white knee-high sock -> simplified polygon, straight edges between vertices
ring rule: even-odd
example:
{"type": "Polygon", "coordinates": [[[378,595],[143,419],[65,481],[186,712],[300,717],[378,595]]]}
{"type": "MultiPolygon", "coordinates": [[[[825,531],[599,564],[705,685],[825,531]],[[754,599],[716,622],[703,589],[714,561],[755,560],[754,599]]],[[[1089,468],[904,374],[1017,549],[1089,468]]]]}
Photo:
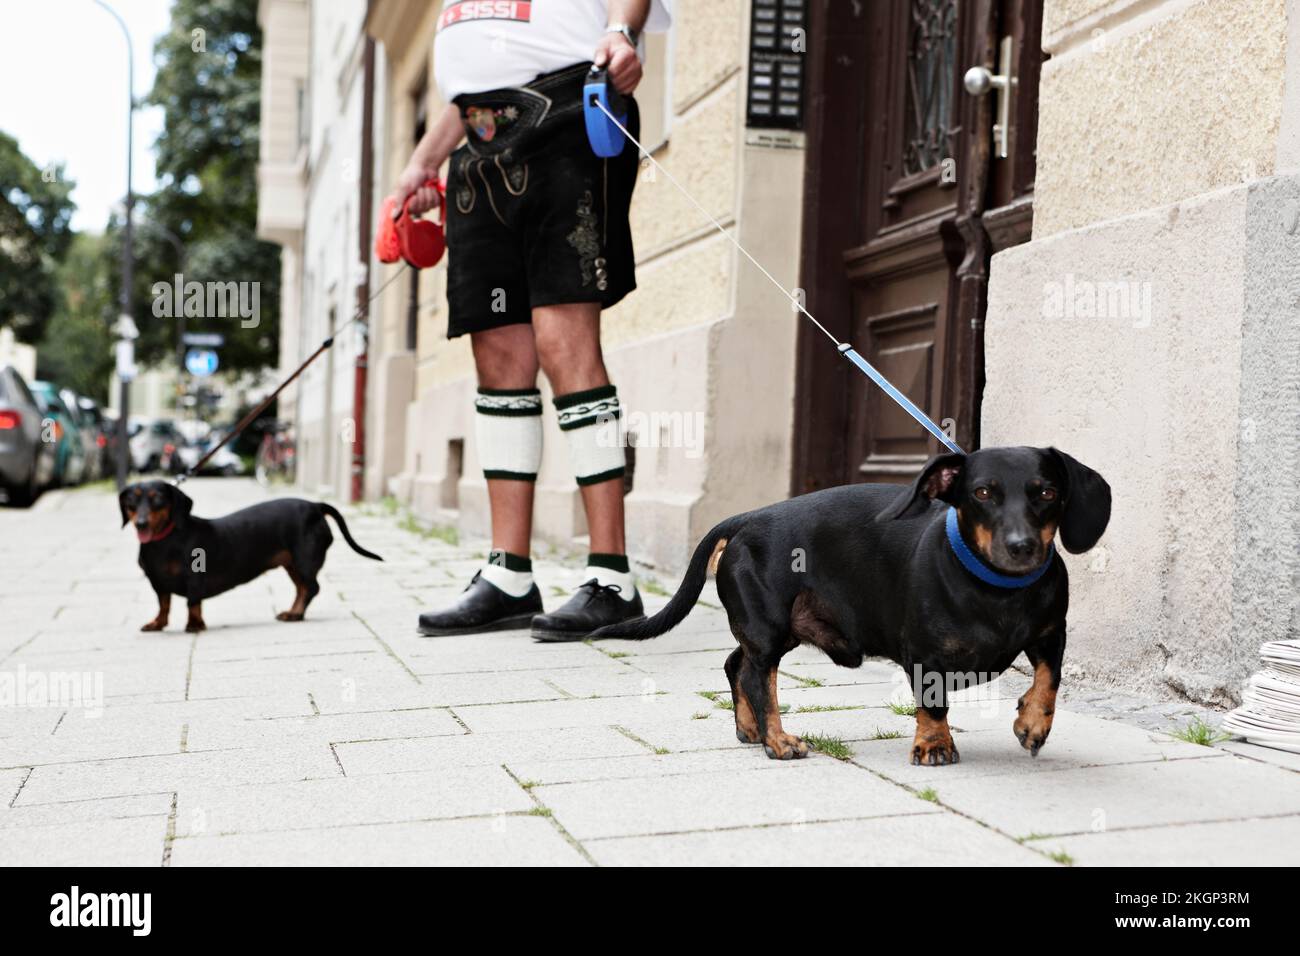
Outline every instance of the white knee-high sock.
{"type": "Polygon", "coordinates": [[[537,389],[510,390],[479,388],[475,404],[476,435],[480,462],[486,478],[527,481],[535,481],[540,464],[542,447],[541,395],[537,389]]]}
{"type": "Polygon", "coordinates": [[[626,455],[618,423],[621,413],[620,405],[615,386],[608,385],[554,397],[560,428],[568,438],[573,469],[578,485],[587,485],[623,477],[626,467],[626,455]]]}

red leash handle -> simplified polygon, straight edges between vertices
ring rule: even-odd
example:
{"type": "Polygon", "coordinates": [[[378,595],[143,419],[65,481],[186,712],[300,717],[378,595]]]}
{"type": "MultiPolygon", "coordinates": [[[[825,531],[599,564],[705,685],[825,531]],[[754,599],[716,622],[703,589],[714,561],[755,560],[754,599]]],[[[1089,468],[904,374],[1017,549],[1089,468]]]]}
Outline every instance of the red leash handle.
{"type": "MultiPolygon", "coordinates": [[[[427,179],[422,186],[436,189],[439,195],[438,217],[435,221],[441,226],[445,226],[445,207],[446,185],[444,181],[439,178],[427,179]]],[[[403,203],[402,215],[415,219],[409,212],[409,205],[416,193],[412,193],[403,203]]]]}
{"type": "Polygon", "coordinates": [[[393,217],[394,202],[391,197],[383,203],[375,244],[375,252],[381,262],[392,263],[402,259],[417,269],[430,268],[440,261],[445,251],[445,185],[440,179],[428,179],[423,186],[435,188],[439,196],[440,217],[436,219],[418,219],[410,214],[409,205],[415,194],[413,193],[404,200],[400,215],[393,217]]]}

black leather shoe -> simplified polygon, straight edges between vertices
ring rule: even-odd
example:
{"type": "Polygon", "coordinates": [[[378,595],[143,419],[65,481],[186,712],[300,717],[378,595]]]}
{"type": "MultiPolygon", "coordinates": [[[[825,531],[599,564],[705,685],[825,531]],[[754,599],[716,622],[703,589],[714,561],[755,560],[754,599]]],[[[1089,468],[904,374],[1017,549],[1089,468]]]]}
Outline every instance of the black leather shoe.
{"type": "Polygon", "coordinates": [[[556,611],[534,617],[532,623],[532,635],[535,640],[545,642],[581,641],[599,627],[645,616],[639,591],[629,600],[623,600],[618,585],[601,585],[594,578],[581,585],[569,601],[556,611]]]}
{"type": "Polygon", "coordinates": [[[427,612],[419,616],[419,632],[426,636],[447,636],[478,633],[528,627],[533,617],[543,611],[541,596],[535,583],[523,597],[513,597],[482,577],[480,572],[475,574],[471,582],[462,595],[452,606],[442,610],[427,612]]]}

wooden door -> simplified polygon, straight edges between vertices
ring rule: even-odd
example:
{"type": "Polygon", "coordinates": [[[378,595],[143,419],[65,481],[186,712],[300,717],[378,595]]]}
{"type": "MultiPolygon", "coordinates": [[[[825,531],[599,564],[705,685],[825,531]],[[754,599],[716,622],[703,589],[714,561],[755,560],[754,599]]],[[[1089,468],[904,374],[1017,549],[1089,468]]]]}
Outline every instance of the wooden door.
{"type": "MultiPolygon", "coordinates": [[[[1032,0],[876,0],[855,4],[823,0],[811,8],[811,46],[803,278],[810,309],[841,341],[846,339],[968,450],[978,447],[979,401],[983,386],[983,330],[989,257],[996,248],[982,219],[991,207],[997,209],[997,248],[1027,239],[1032,200],[1040,5],[1032,0]],[[1002,37],[1007,35],[1015,83],[1006,156],[993,143],[994,97],[969,95],[961,80],[971,65],[997,68],[1002,37]]],[[[820,333],[804,328],[799,341],[794,493],[849,481],[908,481],[940,445],[875,386],[830,349],[820,333]]]]}

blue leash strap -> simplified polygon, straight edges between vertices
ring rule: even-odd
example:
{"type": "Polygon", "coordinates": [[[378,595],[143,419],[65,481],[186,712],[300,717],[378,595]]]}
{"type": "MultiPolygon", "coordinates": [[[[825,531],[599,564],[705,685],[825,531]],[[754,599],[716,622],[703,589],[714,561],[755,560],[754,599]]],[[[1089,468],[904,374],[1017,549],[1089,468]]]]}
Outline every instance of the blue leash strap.
{"type": "Polygon", "coordinates": [[[610,125],[636,146],[640,153],[680,191],[710,223],[778,289],[787,297],[795,308],[805,316],[836,345],[837,349],[943,445],[954,453],[965,454],[934,422],[864,358],[847,342],[842,343],[808,311],[800,299],[788,290],[703,206],[685,188],[625,127],[626,115],[621,119],[613,113],[599,95],[606,81],[595,69],[590,76],[591,92],[583,91],[590,142],[596,155],[606,155],[600,150],[613,147],[607,140],[614,134],[598,122],[598,113],[604,115],[610,125]]]}
{"type": "Polygon", "coordinates": [[[928,416],[899,390],[881,373],[861,356],[848,342],[837,345],[838,351],[864,373],[905,411],[953,453],[964,454],[963,450],[951,440],[947,436],[928,416]]]}

